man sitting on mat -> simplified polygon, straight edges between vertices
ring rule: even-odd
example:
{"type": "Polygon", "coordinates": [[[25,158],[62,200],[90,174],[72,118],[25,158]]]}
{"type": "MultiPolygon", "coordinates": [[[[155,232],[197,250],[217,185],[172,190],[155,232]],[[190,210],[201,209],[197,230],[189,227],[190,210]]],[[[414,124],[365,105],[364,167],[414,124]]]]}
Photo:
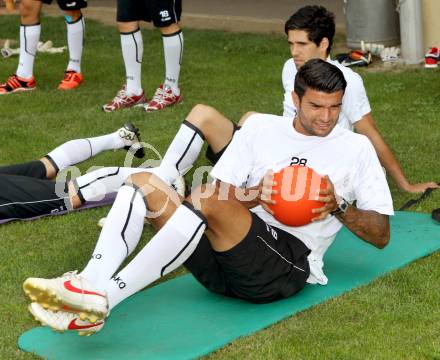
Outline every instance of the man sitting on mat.
{"type": "MultiPolygon", "coordinates": [[[[373,147],[366,137],[336,126],[346,85],[343,74],[337,67],[317,58],[303,65],[296,75],[293,99],[298,112],[294,119],[265,114],[252,115],[236,135],[226,151],[211,173],[217,182],[196,188],[184,201],[157,175],[144,172],[131,176],[120,189],[89,262],[81,273],[69,272],[56,279],[28,278],[22,287],[32,301],[29,307],[32,314],[45,325],[59,331],[71,330],[89,336],[101,329],[110,310],[122,301],[183,264],[209,291],[257,303],[266,303],[294,295],[308,283],[325,285],[328,281],[323,271],[323,256],[343,225],[365,241],[379,248],[386,246],[390,236],[389,215],[393,214],[392,200],[385,177],[373,147]],[[273,171],[289,165],[293,157],[301,157],[302,162],[319,173],[328,175],[328,187],[320,192],[320,198],[326,205],[313,211],[317,215],[311,224],[299,227],[290,227],[282,224],[273,217],[267,205],[272,204],[273,171]],[[115,275],[122,262],[133,252],[139,241],[143,230],[144,217],[148,218],[158,232],[133,260],[115,275]],[[249,198],[252,191],[256,196],[249,198]]],[[[198,117],[206,108],[197,106],[188,114],[188,120],[198,117]]],[[[217,112],[217,118],[225,120],[224,116],[217,112]]]]}
{"type": "MultiPolygon", "coordinates": [[[[343,72],[347,85],[338,122],[340,126],[351,129],[368,137],[372,143],[384,168],[402,190],[415,193],[424,191],[428,188],[440,187],[434,182],[412,184],[408,182],[397,160],[377,129],[371,114],[371,110],[367,95],[361,77],[352,70],[341,65],[336,61],[332,61],[329,56],[335,32],[334,15],[321,6],[306,6],[294,13],[285,24],[285,28],[292,56],[285,64],[282,73],[283,86],[285,92],[283,105],[284,109],[283,116],[290,117],[294,116],[296,109],[291,99],[296,71],[307,61],[314,58],[320,58],[336,66],[343,72]]],[[[182,169],[188,170],[197,159],[206,139],[208,146],[207,157],[212,163],[216,163],[226,149],[239,126],[224,117],[210,116],[208,106],[202,116],[195,119],[186,119],[181,126],[169,148],[175,158],[186,158],[177,168],[182,176],[182,169]],[[188,166],[182,167],[184,161],[188,166]]],[[[167,171],[166,175],[169,180],[176,176],[176,167],[161,168],[167,171]]],[[[239,125],[242,125],[250,113],[240,120],[239,125]]]]}

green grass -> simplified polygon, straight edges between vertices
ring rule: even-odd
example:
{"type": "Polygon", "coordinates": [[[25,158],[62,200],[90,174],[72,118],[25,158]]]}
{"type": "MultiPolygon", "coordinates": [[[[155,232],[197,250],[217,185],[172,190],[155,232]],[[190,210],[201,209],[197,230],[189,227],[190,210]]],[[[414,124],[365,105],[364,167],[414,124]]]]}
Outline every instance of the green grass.
{"type": "MultiPolygon", "coordinates": [[[[56,90],[67,60],[67,55],[38,54],[35,69],[39,91],[0,98],[0,163],[7,164],[38,158],[68,139],[96,135],[114,131],[126,120],[131,120],[141,128],[144,140],[152,144],[162,153],[192,106],[198,103],[208,103],[235,120],[248,110],[281,114],[282,106],[281,69],[289,54],[284,38],[273,35],[235,34],[210,31],[185,31],[185,50],[181,81],[185,102],[177,107],[153,115],[134,110],[110,114],[103,113],[99,107],[112,97],[123,82],[124,74],[117,30],[88,21],[83,68],[86,80],[83,86],[75,92],[61,93],[56,90]]],[[[370,284],[307,310],[254,335],[240,339],[209,356],[214,359],[308,358],[313,359],[440,359],[440,254],[436,253],[405,268],[385,276],[370,284]]],[[[17,350],[17,338],[23,331],[36,325],[26,309],[27,300],[22,293],[21,284],[29,276],[54,277],[67,270],[81,269],[88,260],[98,235],[97,220],[106,214],[109,209],[96,209],[56,218],[48,218],[33,222],[12,223],[0,227],[0,271],[2,282],[0,297],[0,359],[28,359],[33,357],[17,350]]],[[[440,180],[439,143],[440,70],[413,69],[409,71],[362,71],[375,118],[384,137],[394,150],[405,172],[412,181],[440,180]]],[[[143,83],[149,97],[163,78],[162,42],[158,32],[144,31],[143,83]]],[[[57,47],[65,44],[65,32],[62,19],[43,18],[42,40],[52,39],[57,47]]],[[[79,166],[83,172],[93,165],[121,165],[125,154],[121,152],[106,152],[79,166]]],[[[18,39],[18,18],[0,16],[1,38],[18,39]]],[[[17,58],[0,59],[0,82],[16,70],[17,58]]],[[[440,190],[413,210],[427,213],[440,204],[440,190]]],[[[400,191],[390,182],[396,209],[412,196],[400,191]]],[[[152,236],[151,230],[145,230],[143,244],[152,236]]],[[[207,160],[200,159],[199,166],[207,160]]]]}

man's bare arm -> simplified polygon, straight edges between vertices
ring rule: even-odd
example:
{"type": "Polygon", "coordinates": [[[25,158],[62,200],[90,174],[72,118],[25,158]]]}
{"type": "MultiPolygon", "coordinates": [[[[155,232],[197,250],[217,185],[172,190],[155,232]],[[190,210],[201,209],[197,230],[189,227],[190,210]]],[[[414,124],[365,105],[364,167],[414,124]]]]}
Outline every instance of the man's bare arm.
{"type": "Polygon", "coordinates": [[[350,205],[345,213],[337,214],[336,217],[352,232],[365,241],[379,248],[384,248],[388,243],[390,239],[390,229],[389,216],[381,214],[375,211],[367,210],[361,210],[351,206],[350,205]]]}
{"type": "Polygon", "coordinates": [[[276,184],[273,180],[274,173],[270,169],[261,180],[259,185],[247,188],[239,188],[227,183],[217,180],[217,184],[220,188],[220,196],[238,201],[244,206],[249,209],[260,205],[268,212],[273,215],[273,211],[267,206],[275,204],[275,200],[271,200],[271,195],[277,194],[277,191],[272,188],[276,184]]]}
{"type": "MultiPolygon", "coordinates": [[[[389,216],[381,214],[375,211],[369,210],[361,210],[350,205],[344,213],[340,213],[335,216],[352,232],[365,241],[379,248],[385,247],[389,241],[390,237],[390,233],[389,216]]],[[[320,221],[331,215],[332,212],[338,208],[334,187],[328,176],[324,176],[327,182],[327,188],[319,191],[320,196],[318,200],[324,203],[323,207],[312,210],[317,216],[311,221],[320,221]]]]}

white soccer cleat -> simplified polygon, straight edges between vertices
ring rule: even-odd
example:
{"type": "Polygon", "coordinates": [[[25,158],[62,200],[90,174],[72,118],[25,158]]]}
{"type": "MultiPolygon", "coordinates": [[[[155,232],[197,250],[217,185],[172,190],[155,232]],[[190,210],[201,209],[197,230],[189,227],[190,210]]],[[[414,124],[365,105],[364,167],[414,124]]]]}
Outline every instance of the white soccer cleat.
{"type": "Polygon", "coordinates": [[[70,331],[76,331],[81,336],[87,336],[95,334],[103,328],[105,322],[103,319],[93,323],[81,320],[77,313],[62,311],[54,311],[46,309],[36,302],[32,302],[28,308],[31,313],[37,321],[38,321],[44,326],[48,326],[54,330],[59,332],[70,331]]]}
{"type": "Polygon", "coordinates": [[[131,151],[135,157],[139,158],[143,158],[145,155],[144,149],[141,143],[140,130],[131,123],[129,122],[124,124],[124,126],[119,129],[118,132],[119,137],[123,140],[124,147],[127,151],[131,151]]]}
{"type": "Polygon", "coordinates": [[[75,312],[80,319],[84,321],[87,320],[93,323],[106,317],[108,313],[108,304],[106,294],[98,291],[85,279],[75,271],[66,273],[60,277],[55,279],[29,278],[24,282],[23,287],[24,291],[30,298],[33,302],[37,302],[44,308],[54,311],[62,310],[75,312]]]}

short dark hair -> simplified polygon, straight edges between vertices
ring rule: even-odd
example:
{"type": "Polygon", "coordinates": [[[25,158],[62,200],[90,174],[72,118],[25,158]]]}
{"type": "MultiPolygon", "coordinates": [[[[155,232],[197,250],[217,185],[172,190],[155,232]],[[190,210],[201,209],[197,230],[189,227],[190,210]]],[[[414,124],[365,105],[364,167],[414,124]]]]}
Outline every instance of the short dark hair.
{"type": "Polygon", "coordinates": [[[308,87],[309,88],[327,93],[333,93],[339,91],[345,91],[347,83],[341,70],[334,65],[331,64],[326,61],[319,59],[311,59],[304,64],[298,71],[295,78],[294,91],[301,100],[308,87]]]}
{"type": "Polygon", "coordinates": [[[305,30],[308,34],[309,40],[314,42],[317,46],[320,44],[323,38],[327,38],[329,42],[329,46],[327,50],[327,56],[330,52],[335,34],[335,25],[334,14],[329,11],[323,6],[312,5],[301,8],[290,17],[285,24],[285,32],[288,36],[288,30],[305,30]]]}

